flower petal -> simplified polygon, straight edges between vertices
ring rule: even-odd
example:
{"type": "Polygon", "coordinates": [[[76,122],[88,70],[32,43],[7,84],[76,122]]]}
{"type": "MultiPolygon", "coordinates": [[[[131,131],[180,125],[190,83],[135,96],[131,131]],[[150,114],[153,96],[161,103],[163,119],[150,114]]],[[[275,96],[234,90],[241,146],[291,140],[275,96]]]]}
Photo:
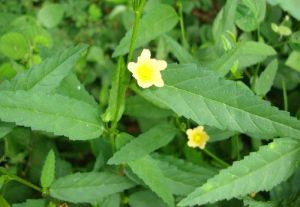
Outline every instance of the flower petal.
{"type": "Polygon", "coordinates": [[[164,86],[164,82],[161,77],[159,79],[155,80],[154,85],[158,87],[163,87],[164,86]]]}
{"type": "Polygon", "coordinates": [[[138,62],[141,61],[148,59],[152,58],[151,57],[151,53],[149,49],[143,49],[142,53],[141,54],[138,58],[138,62]]]}
{"type": "Polygon", "coordinates": [[[128,70],[133,73],[134,73],[137,67],[137,63],[131,62],[129,62],[127,66],[128,70]]]}
{"type": "Polygon", "coordinates": [[[148,88],[153,85],[152,83],[140,81],[141,80],[137,80],[137,84],[141,87],[144,88],[148,88]]]}
{"type": "Polygon", "coordinates": [[[156,62],[155,67],[159,70],[163,70],[167,68],[167,62],[163,60],[156,60],[156,62]]]}

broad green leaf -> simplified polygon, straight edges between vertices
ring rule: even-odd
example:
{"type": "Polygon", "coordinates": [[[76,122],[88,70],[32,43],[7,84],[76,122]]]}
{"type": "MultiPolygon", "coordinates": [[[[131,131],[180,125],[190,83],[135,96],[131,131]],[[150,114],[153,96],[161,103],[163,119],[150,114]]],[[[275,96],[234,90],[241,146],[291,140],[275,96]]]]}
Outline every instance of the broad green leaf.
{"type": "Polygon", "coordinates": [[[45,4],[41,9],[38,14],[38,21],[44,26],[48,28],[52,28],[56,26],[60,23],[63,18],[64,12],[64,6],[61,4],[45,4]]]}
{"type": "Polygon", "coordinates": [[[254,88],[256,94],[264,97],[271,88],[273,84],[278,67],[278,62],[277,60],[273,60],[266,68],[257,79],[255,83],[254,88]]]}
{"type": "Polygon", "coordinates": [[[299,141],[287,138],[281,138],[283,139],[278,139],[266,146],[261,147],[258,152],[253,152],[242,160],[236,162],[231,166],[225,170],[221,170],[219,174],[208,180],[205,184],[198,188],[179,203],[180,206],[195,205],[200,205],[214,202],[225,199],[230,199],[234,197],[243,196],[251,192],[268,191],[278,184],[285,180],[299,167],[300,145],[299,141]]]}
{"type": "Polygon", "coordinates": [[[230,70],[235,63],[236,61],[238,64],[239,68],[244,68],[253,65],[262,61],[267,57],[269,56],[276,55],[276,51],[270,46],[263,43],[251,41],[245,41],[247,42],[242,42],[237,45],[208,66],[209,69],[212,70],[219,72],[222,75],[226,75],[230,70]]]}
{"type": "Polygon", "coordinates": [[[0,139],[2,138],[11,132],[15,126],[13,123],[9,123],[1,122],[0,120],[0,139]]]}
{"type": "Polygon", "coordinates": [[[300,72],[300,52],[296,51],[294,51],[290,53],[288,58],[285,63],[286,65],[295,70],[299,72],[300,72]]]}
{"type": "Polygon", "coordinates": [[[129,162],[128,165],[137,176],[144,181],[145,184],[154,192],[169,206],[174,206],[174,199],[169,189],[168,185],[168,181],[158,166],[155,160],[154,160],[149,156],[144,156],[144,157],[134,161],[129,162]]]}
{"type": "Polygon", "coordinates": [[[148,131],[142,134],[127,144],[114,154],[113,157],[108,160],[108,164],[118,164],[127,163],[131,161],[136,160],[166,145],[174,138],[176,131],[176,129],[171,126],[167,124],[161,124],[163,125],[158,125],[152,128],[148,131]]]}
{"type": "Polygon", "coordinates": [[[46,207],[46,200],[42,199],[29,199],[25,201],[26,202],[15,204],[13,204],[12,207],[46,207]]]}
{"type": "Polygon", "coordinates": [[[81,53],[86,50],[87,46],[85,45],[78,45],[78,46],[67,49],[57,53],[53,56],[42,61],[39,65],[35,65],[26,72],[20,73],[13,78],[10,82],[5,82],[0,85],[0,90],[29,90],[35,92],[39,92],[46,93],[51,92],[59,86],[61,82],[71,71],[76,62],[79,58],[81,53]]]}
{"type": "MultiPolygon", "coordinates": [[[[155,8],[144,15],[141,20],[139,26],[139,33],[136,41],[135,48],[138,48],[146,44],[150,41],[169,31],[176,25],[178,21],[178,17],[174,9],[170,6],[163,4],[158,4],[155,8]]],[[[114,52],[113,57],[124,55],[129,52],[130,43],[132,34],[132,28],[126,34],[114,52]]]]}
{"type": "Polygon", "coordinates": [[[55,178],[55,155],[53,150],[50,150],[47,156],[44,164],[43,167],[41,175],[41,180],[40,180],[42,188],[48,188],[51,184],[55,178]]]}
{"type": "Polygon", "coordinates": [[[121,192],[134,186],[135,184],[133,183],[125,177],[116,175],[110,172],[99,172],[101,173],[93,172],[87,173],[77,173],[73,174],[60,178],[54,182],[51,186],[49,191],[51,196],[58,199],[75,203],[80,203],[95,202],[100,199],[109,195],[119,192],[121,192]]]}
{"type": "Polygon", "coordinates": [[[174,54],[174,56],[178,59],[179,63],[197,63],[197,60],[182,46],[171,37],[167,35],[165,35],[163,36],[169,48],[170,48],[170,52],[174,54]]]}
{"type": "Polygon", "coordinates": [[[150,202],[152,206],[159,207],[166,207],[166,204],[156,195],[152,192],[148,190],[144,190],[146,191],[142,191],[136,192],[134,193],[129,196],[129,205],[132,207],[149,207],[150,202]]]}
{"type": "Polygon", "coordinates": [[[267,0],[268,2],[269,3],[274,6],[278,4],[281,8],[289,13],[295,18],[298,20],[300,20],[299,5],[299,1],[297,0],[267,0]]]}
{"type": "Polygon", "coordinates": [[[126,108],[124,114],[127,115],[134,117],[157,119],[163,118],[168,116],[172,115],[172,112],[169,110],[162,109],[150,103],[144,99],[136,95],[137,96],[131,96],[127,98],[126,99],[126,108]]]}
{"type": "Polygon", "coordinates": [[[114,73],[112,81],[112,86],[110,92],[108,107],[106,111],[103,115],[103,119],[106,123],[107,122],[111,121],[115,123],[119,121],[124,111],[125,105],[125,98],[128,81],[128,73],[126,68],[125,67],[125,63],[123,57],[120,57],[118,61],[117,67],[114,73]]]}
{"type": "Polygon", "coordinates": [[[83,84],[82,85],[76,76],[76,75],[72,73],[73,74],[68,75],[65,79],[63,79],[60,85],[57,89],[56,92],[59,94],[70,97],[71,98],[76,99],[80,101],[83,101],[89,104],[94,106],[98,106],[98,105],[93,96],[88,93],[85,88],[83,84]]]}
{"type": "Polygon", "coordinates": [[[236,15],[235,22],[239,28],[241,28],[243,31],[250,32],[258,28],[260,23],[264,20],[265,15],[266,11],[266,1],[264,0],[243,0],[239,2],[237,9],[236,15]]]}
{"type": "Polygon", "coordinates": [[[152,157],[154,157],[158,165],[162,171],[164,175],[168,180],[168,185],[170,190],[173,194],[180,195],[187,195],[193,191],[197,187],[203,184],[209,178],[216,174],[216,171],[212,169],[201,167],[189,162],[170,156],[164,156],[156,154],[152,157]]]}
{"type": "Polygon", "coordinates": [[[223,130],[236,131],[244,133],[254,133],[263,135],[267,138],[279,136],[287,136],[300,139],[300,121],[292,117],[286,112],[280,111],[276,108],[271,106],[269,102],[262,100],[251,92],[244,84],[228,80],[221,78],[213,72],[200,68],[192,64],[186,65],[170,65],[163,73],[163,78],[165,81],[165,86],[161,88],[146,90],[143,92],[151,99],[159,103],[161,102],[179,115],[193,120],[199,124],[212,126],[223,130]]]}
{"type": "Polygon", "coordinates": [[[56,94],[38,94],[22,91],[0,91],[0,99],[2,100],[0,104],[0,120],[8,122],[14,122],[18,125],[27,126],[35,130],[41,130],[54,133],[56,135],[63,135],[74,140],[84,140],[96,138],[101,135],[103,128],[101,121],[99,118],[99,113],[98,109],[84,102],[73,99],[56,94]]]}
{"type": "Polygon", "coordinates": [[[9,32],[11,33],[4,34],[0,39],[0,52],[4,54],[6,56],[16,60],[21,59],[22,59],[30,52],[29,49],[29,45],[26,39],[23,34],[16,32],[9,32]]]}

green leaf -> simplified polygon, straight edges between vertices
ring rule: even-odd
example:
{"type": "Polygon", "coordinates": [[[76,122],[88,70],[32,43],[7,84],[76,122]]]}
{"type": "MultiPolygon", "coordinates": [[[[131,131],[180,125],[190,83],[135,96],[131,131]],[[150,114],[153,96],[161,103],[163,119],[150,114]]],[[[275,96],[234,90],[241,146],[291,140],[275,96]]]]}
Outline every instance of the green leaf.
{"type": "Polygon", "coordinates": [[[132,207],[149,207],[150,202],[152,206],[159,207],[166,207],[165,203],[156,195],[151,191],[145,190],[146,191],[142,191],[136,192],[134,193],[129,196],[129,205],[132,207]]]}
{"type": "Polygon", "coordinates": [[[87,92],[83,84],[82,85],[74,73],[73,75],[73,72],[64,79],[62,81],[60,85],[57,89],[56,92],[59,94],[70,97],[71,98],[76,99],[80,101],[83,101],[87,103],[96,107],[98,107],[98,103],[95,101],[94,97],[87,92]]]}
{"type": "Polygon", "coordinates": [[[266,146],[261,147],[258,152],[253,152],[242,160],[236,162],[230,167],[224,170],[221,170],[219,174],[208,180],[205,184],[198,188],[179,203],[180,206],[195,205],[200,205],[208,203],[212,203],[221,200],[245,195],[252,192],[267,191],[288,178],[299,166],[300,146],[299,141],[287,138],[281,138],[283,139],[278,139],[266,146]]]}
{"type": "Polygon", "coordinates": [[[170,49],[170,53],[171,51],[177,59],[178,59],[179,63],[197,63],[197,60],[183,47],[171,37],[167,35],[165,35],[163,36],[166,42],[166,43],[170,49]]]}
{"type": "Polygon", "coordinates": [[[299,2],[296,0],[267,0],[268,2],[269,3],[274,6],[278,4],[283,10],[288,12],[289,13],[295,18],[298,20],[300,20],[299,6],[299,2]]]}
{"type": "Polygon", "coordinates": [[[39,65],[35,65],[31,68],[25,72],[17,74],[10,82],[7,81],[0,85],[0,90],[30,90],[34,92],[39,92],[46,93],[51,92],[59,86],[61,82],[71,71],[76,62],[79,58],[81,53],[87,49],[87,45],[78,45],[78,46],[67,49],[57,53],[53,56],[42,61],[39,65]]]}
{"type": "Polygon", "coordinates": [[[285,63],[286,65],[295,70],[299,72],[300,72],[300,52],[296,51],[294,51],[290,53],[288,58],[285,63]]]}
{"type": "Polygon", "coordinates": [[[237,6],[239,1],[237,0],[230,0],[232,1],[227,1],[225,5],[222,9],[218,14],[214,21],[213,26],[213,36],[215,41],[218,42],[220,41],[222,36],[225,35],[229,31],[233,33],[237,32],[235,27],[234,22],[237,6]]]}
{"type": "MultiPolygon", "coordinates": [[[[175,10],[170,6],[163,4],[159,4],[153,9],[144,15],[141,20],[139,26],[139,33],[135,45],[135,49],[147,44],[150,41],[169,31],[176,25],[178,21],[178,17],[175,10]]],[[[114,52],[113,57],[124,55],[129,52],[129,48],[132,34],[132,29],[127,32],[114,52]]]]}
{"type": "Polygon", "coordinates": [[[288,43],[291,48],[296,51],[300,52],[300,31],[296,31],[298,32],[294,32],[290,37],[288,43]]]}
{"type": "Polygon", "coordinates": [[[0,194],[0,206],[3,207],[10,207],[9,203],[8,203],[4,197],[0,194]]]}
{"type": "Polygon", "coordinates": [[[60,23],[63,18],[64,12],[64,6],[61,4],[44,4],[41,10],[39,11],[38,16],[38,21],[44,26],[48,28],[52,28],[56,26],[60,23]]]}
{"type": "Polygon", "coordinates": [[[4,34],[0,39],[0,51],[6,56],[16,60],[21,59],[23,59],[28,52],[29,54],[29,45],[26,39],[23,34],[16,32],[9,32],[11,33],[4,34]]]}
{"type": "Polygon", "coordinates": [[[111,121],[115,123],[119,121],[124,111],[125,105],[125,95],[127,87],[128,77],[127,69],[125,67],[125,63],[123,57],[120,57],[118,61],[117,67],[114,73],[112,81],[112,87],[110,91],[109,101],[107,110],[106,111],[103,115],[103,119],[106,123],[107,122],[111,121]]]}
{"type": "Polygon", "coordinates": [[[235,22],[239,28],[241,28],[243,31],[250,32],[258,28],[260,23],[264,20],[266,11],[266,1],[264,0],[243,0],[239,2],[237,9],[236,15],[235,22]]]}
{"type": "Polygon", "coordinates": [[[255,83],[254,88],[256,94],[261,96],[265,96],[272,86],[277,72],[278,66],[278,61],[276,60],[271,61],[266,68],[257,79],[255,83]]]}
{"type": "Polygon", "coordinates": [[[276,55],[276,51],[270,46],[263,43],[251,41],[245,41],[247,42],[242,42],[240,43],[228,52],[223,55],[207,67],[211,70],[213,70],[218,72],[222,75],[226,75],[237,61],[238,63],[239,68],[244,68],[253,65],[262,61],[267,57],[269,56],[276,55]]]}
{"type": "Polygon", "coordinates": [[[35,130],[41,130],[54,133],[56,135],[63,135],[74,140],[84,140],[96,138],[100,136],[103,130],[103,126],[99,117],[99,110],[96,108],[84,102],[73,99],[56,94],[38,94],[22,91],[0,91],[0,99],[2,100],[0,104],[0,120],[8,122],[14,122],[18,125],[27,126],[35,130]]]}
{"type": "Polygon", "coordinates": [[[114,154],[113,157],[108,160],[108,164],[118,164],[127,163],[131,161],[136,160],[168,144],[174,137],[176,132],[175,128],[174,128],[167,124],[161,124],[163,125],[158,125],[152,128],[148,131],[142,134],[127,144],[114,154]]]}
{"type": "Polygon", "coordinates": [[[258,201],[248,198],[244,198],[243,200],[244,206],[249,207],[278,207],[278,202],[270,201],[258,201]]]}
{"type": "Polygon", "coordinates": [[[15,126],[13,123],[9,123],[1,122],[0,120],[0,139],[2,138],[11,132],[15,126]]]}
{"type": "Polygon", "coordinates": [[[173,194],[180,195],[187,195],[193,191],[197,187],[201,185],[209,178],[216,174],[215,170],[198,166],[192,163],[176,158],[172,156],[163,156],[155,153],[154,157],[158,165],[162,171],[164,175],[168,180],[168,185],[170,190],[173,194]]]}
{"type": "Polygon", "coordinates": [[[46,205],[46,200],[42,199],[27,199],[26,202],[21,203],[17,204],[13,204],[13,206],[11,207],[45,207],[46,205]]]}
{"type": "Polygon", "coordinates": [[[55,155],[53,150],[50,150],[47,156],[44,164],[43,167],[41,175],[41,180],[40,180],[42,188],[48,188],[51,184],[55,178],[55,155]]]}
{"type": "Polygon", "coordinates": [[[158,107],[150,103],[144,99],[139,96],[135,95],[137,96],[131,96],[127,98],[126,99],[126,108],[124,114],[127,115],[138,118],[142,118],[159,119],[164,118],[173,114],[172,113],[170,110],[166,110],[158,107]]]}
{"type": "Polygon", "coordinates": [[[133,161],[129,162],[128,164],[132,170],[138,177],[142,179],[147,186],[154,192],[169,206],[174,206],[174,199],[168,187],[168,181],[165,177],[155,161],[149,156],[144,156],[143,158],[133,161]]]}
{"type": "Polygon", "coordinates": [[[186,65],[170,65],[163,73],[163,78],[165,81],[165,86],[161,88],[144,90],[148,97],[159,103],[161,102],[179,115],[193,120],[199,124],[212,126],[222,130],[237,131],[244,133],[254,133],[261,134],[265,137],[287,136],[300,139],[300,121],[292,117],[286,112],[280,111],[276,108],[271,106],[270,103],[263,100],[256,96],[242,83],[226,80],[220,77],[213,72],[200,68],[192,64],[186,65]]]}
{"type": "Polygon", "coordinates": [[[59,179],[54,182],[51,186],[49,191],[51,196],[58,199],[75,203],[95,202],[100,199],[107,196],[130,188],[136,185],[125,177],[119,176],[114,174],[110,172],[103,172],[99,173],[95,172],[90,172],[88,173],[77,173],[66,176],[59,179]]]}
{"type": "Polygon", "coordinates": [[[117,194],[113,194],[105,197],[100,200],[102,201],[97,201],[97,206],[102,207],[120,207],[121,197],[120,199],[120,194],[116,193],[117,194]]]}

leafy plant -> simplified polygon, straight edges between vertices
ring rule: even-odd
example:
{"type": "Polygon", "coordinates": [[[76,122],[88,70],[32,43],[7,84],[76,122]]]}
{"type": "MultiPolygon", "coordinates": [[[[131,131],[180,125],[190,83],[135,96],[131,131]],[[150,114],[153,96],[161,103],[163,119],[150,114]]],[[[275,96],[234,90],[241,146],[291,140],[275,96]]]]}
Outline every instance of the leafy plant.
{"type": "Polygon", "coordinates": [[[300,205],[299,171],[300,153],[300,108],[299,101],[300,65],[299,6],[295,1],[253,0],[212,1],[208,0],[149,0],[39,1],[31,0],[23,1],[12,0],[0,2],[0,207],[47,207],[64,206],[119,207],[214,206],[218,207],[235,206],[271,206],[296,207],[300,205]]]}

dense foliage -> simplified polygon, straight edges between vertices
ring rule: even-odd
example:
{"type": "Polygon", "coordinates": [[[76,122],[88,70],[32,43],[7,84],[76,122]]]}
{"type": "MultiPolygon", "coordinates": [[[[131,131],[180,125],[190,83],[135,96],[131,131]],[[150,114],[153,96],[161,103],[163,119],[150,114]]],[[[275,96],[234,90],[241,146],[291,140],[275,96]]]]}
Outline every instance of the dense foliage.
{"type": "Polygon", "coordinates": [[[300,3],[294,0],[8,0],[0,0],[0,207],[45,207],[66,206],[119,207],[123,206],[142,207],[190,206],[227,207],[296,207],[300,205],[300,3]]]}

